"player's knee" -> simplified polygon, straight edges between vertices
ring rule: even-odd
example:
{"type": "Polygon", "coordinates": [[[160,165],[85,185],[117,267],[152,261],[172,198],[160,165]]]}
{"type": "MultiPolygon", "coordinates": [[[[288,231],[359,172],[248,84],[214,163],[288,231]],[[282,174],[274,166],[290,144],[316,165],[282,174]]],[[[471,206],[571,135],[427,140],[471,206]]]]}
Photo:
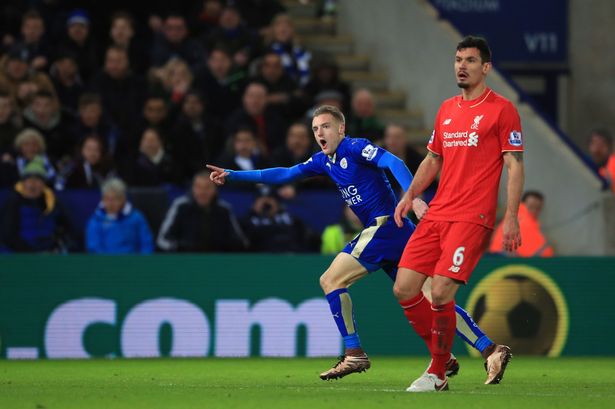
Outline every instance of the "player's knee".
{"type": "Polygon", "coordinates": [[[393,293],[397,300],[401,301],[410,299],[414,297],[419,293],[413,289],[406,286],[402,286],[400,283],[396,282],[393,287],[393,293]]]}
{"type": "Polygon", "coordinates": [[[450,289],[446,288],[442,288],[438,286],[432,286],[431,293],[432,301],[432,305],[441,305],[446,304],[453,300],[454,294],[451,294],[450,289]]]}
{"type": "Polygon", "coordinates": [[[331,279],[329,275],[325,272],[320,277],[319,282],[321,287],[325,294],[327,294],[335,289],[334,284],[331,279]]]}

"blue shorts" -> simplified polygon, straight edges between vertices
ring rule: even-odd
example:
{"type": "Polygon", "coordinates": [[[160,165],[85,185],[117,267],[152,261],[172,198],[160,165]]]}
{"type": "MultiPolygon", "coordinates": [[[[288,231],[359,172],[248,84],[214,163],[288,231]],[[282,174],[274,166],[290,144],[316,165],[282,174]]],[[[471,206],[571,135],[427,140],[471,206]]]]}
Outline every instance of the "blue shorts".
{"type": "Polygon", "coordinates": [[[358,260],[370,273],[379,269],[383,269],[391,279],[395,280],[399,260],[410,237],[415,229],[415,225],[408,219],[404,217],[404,224],[400,229],[395,223],[393,216],[380,216],[345,246],[342,252],[350,254],[358,260]]]}

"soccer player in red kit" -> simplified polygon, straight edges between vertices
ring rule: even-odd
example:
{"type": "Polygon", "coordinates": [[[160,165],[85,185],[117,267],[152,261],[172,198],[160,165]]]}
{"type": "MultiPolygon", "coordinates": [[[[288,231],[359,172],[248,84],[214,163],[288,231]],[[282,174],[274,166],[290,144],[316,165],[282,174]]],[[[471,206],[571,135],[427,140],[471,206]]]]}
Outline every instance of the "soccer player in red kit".
{"type": "MultiPolygon", "coordinates": [[[[448,380],[445,374],[445,366],[450,357],[456,323],[454,298],[459,286],[466,283],[488,244],[494,226],[499,182],[503,166],[507,166],[507,205],[503,223],[504,250],[514,251],[521,243],[517,214],[524,181],[523,142],[519,115],[512,103],[486,86],[486,78],[491,69],[491,53],[485,38],[467,36],[457,46],[454,67],[456,79],[462,94],[444,101],[436,116],[434,130],[427,146],[429,152],[419,167],[410,186],[395,210],[395,220],[399,224],[411,208],[412,200],[420,195],[441,170],[439,187],[428,211],[407,244],[400,262],[394,292],[412,326],[429,348],[432,359],[429,368],[406,389],[411,392],[439,391],[448,389],[448,380]],[[431,277],[431,303],[420,291],[427,277],[431,277]]],[[[488,379],[485,383],[498,383],[511,356],[509,347],[500,346],[487,360],[488,379]]]]}

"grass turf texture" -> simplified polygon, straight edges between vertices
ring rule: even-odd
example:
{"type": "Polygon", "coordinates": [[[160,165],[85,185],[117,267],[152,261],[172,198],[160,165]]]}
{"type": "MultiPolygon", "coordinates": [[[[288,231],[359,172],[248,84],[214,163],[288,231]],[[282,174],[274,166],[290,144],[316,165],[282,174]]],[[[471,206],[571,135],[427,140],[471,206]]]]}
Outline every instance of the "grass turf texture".
{"type": "Polygon", "coordinates": [[[439,407],[476,409],[483,408],[613,408],[615,397],[615,358],[542,358],[516,357],[512,360],[501,385],[482,385],[485,375],[481,360],[462,357],[460,374],[451,380],[449,392],[426,394],[414,394],[403,392],[411,381],[421,374],[427,363],[427,358],[413,357],[409,358],[373,357],[371,369],[365,373],[351,375],[341,380],[325,382],[319,379],[318,374],[335,363],[334,359],[172,359],[61,361],[0,361],[0,409],[35,409],[196,408],[292,408],[420,408],[439,407]]]}

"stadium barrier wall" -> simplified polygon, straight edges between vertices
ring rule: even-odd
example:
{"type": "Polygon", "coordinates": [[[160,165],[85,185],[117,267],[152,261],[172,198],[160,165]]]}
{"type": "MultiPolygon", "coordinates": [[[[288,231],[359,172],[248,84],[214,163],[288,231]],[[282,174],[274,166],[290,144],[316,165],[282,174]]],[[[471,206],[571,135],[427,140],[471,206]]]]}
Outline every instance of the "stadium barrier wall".
{"type": "MultiPolygon", "coordinates": [[[[333,356],[342,352],[342,344],[317,280],[332,259],[317,255],[233,255],[88,256],[84,255],[3,256],[0,273],[0,357],[11,359],[187,356],[201,357],[284,356],[333,356]]],[[[498,342],[511,344],[516,354],[573,355],[612,354],[608,348],[615,334],[615,313],[608,296],[615,288],[615,258],[510,259],[485,257],[476,270],[469,286],[461,289],[457,302],[472,312],[477,320],[498,342]]],[[[351,292],[363,344],[370,354],[407,355],[425,354],[424,346],[408,325],[392,295],[391,282],[383,272],[377,272],[353,286],[351,292]]],[[[453,352],[464,354],[468,351],[458,337],[453,352]]]]}

